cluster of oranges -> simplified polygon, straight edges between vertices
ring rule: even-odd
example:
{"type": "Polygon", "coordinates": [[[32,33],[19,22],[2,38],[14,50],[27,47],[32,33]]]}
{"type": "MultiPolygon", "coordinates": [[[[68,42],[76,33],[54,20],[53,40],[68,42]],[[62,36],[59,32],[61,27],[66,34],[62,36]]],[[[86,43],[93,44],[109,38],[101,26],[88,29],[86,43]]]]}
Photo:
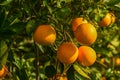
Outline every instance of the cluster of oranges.
{"type": "MultiPolygon", "coordinates": [[[[80,44],[84,45],[85,46],[80,46],[78,50],[77,46],[72,42],[63,42],[58,48],[57,53],[57,57],[59,61],[65,64],[71,64],[75,62],[77,59],[79,63],[85,66],[89,66],[93,64],[94,63],[96,59],[96,55],[95,51],[91,48],[86,45],[90,45],[94,43],[97,37],[97,32],[93,25],[87,22],[87,20],[85,20],[82,18],[77,18],[72,21],[72,26],[73,32],[76,38],[80,44]]],[[[50,25],[42,25],[38,26],[33,35],[34,41],[40,44],[41,45],[48,45],[54,43],[56,39],[56,32],[54,28],[50,25]]]]}
{"type": "MultiPolygon", "coordinates": [[[[57,53],[57,58],[61,63],[69,65],[69,64],[73,64],[76,60],[80,65],[85,66],[90,66],[94,64],[96,60],[96,54],[95,50],[91,47],[90,46],[95,43],[96,40],[98,35],[97,36],[97,31],[93,24],[87,21],[88,20],[82,17],[78,17],[74,19],[71,22],[72,29],[74,36],[76,40],[81,46],[79,46],[79,49],[73,42],[67,41],[69,42],[63,42],[58,46],[57,53]]],[[[54,43],[56,39],[56,30],[50,25],[41,25],[39,26],[38,26],[33,35],[33,38],[35,42],[41,45],[49,45],[54,43]]],[[[98,24],[101,27],[107,26],[106,27],[115,22],[115,15],[112,13],[107,13],[98,24]]]]}
{"type": "MultiPolygon", "coordinates": [[[[61,43],[57,50],[57,59],[61,62],[65,64],[71,64],[75,62],[77,60],[79,64],[83,65],[84,66],[91,66],[96,60],[96,54],[95,50],[91,47],[89,46],[91,45],[96,41],[97,37],[97,31],[93,24],[89,23],[87,20],[82,17],[78,17],[74,19],[71,22],[72,30],[76,40],[82,45],[78,48],[73,42],[65,42],[61,43]]],[[[33,37],[34,41],[41,45],[46,45],[53,44],[55,42],[56,38],[56,30],[50,25],[42,25],[38,26],[33,35],[33,37]]],[[[105,17],[97,24],[100,26],[109,26],[110,24],[115,22],[115,16],[111,13],[107,13],[105,17]]]]}
{"type": "MultiPolygon", "coordinates": [[[[85,66],[89,66],[95,62],[96,56],[95,51],[91,48],[87,46],[82,46],[78,49],[76,45],[72,42],[63,42],[58,48],[57,53],[57,57],[59,61],[65,64],[71,64],[75,62],[77,59],[78,61],[78,62],[85,66]]],[[[50,25],[41,25],[39,26],[38,26],[34,33],[33,37],[35,42],[39,43],[41,45],[48,45],[54,43],[56,39],[56,32],[54,28],[50,25]]],[[[76,37],[76,40],[78,37],[78,41],[83,44],[85,45],[89,45],[93,43],[96,39],[97,35],[96,29],[90,24],[88,23],[84,23],[84,26],[82,23],[81,26],[77,26],[77,28],[74,32],[74,33],[76,37]],[[95,34],[95,38],[93,39],[88,36],[87,38],[87,35],[93,35],[92,38],[95,34]],[[81,30],[85,30],[87,32],[85,32],[81,30]],[[91,30],[93,31],[90,31],[91,30]],[[81,32],[83,33],[80,33],[81,32]],[[83,39],[85,40],[82,40],[83,39]]],[[[77,22],[72,23],[74,22],[71,23],[75,24],[77,22]]]]}
{"type": "Polygon", "coordinates": [[[90,66],[95,62],[96,58],[96,54],[95,50],[90,47],[90,45],[91,45],[96,41],[97,37],[97,32],[95,27],[85,19],[83,17],[80,17],[73,19],[71,23],[72,27],[72,30],[74,35],[76,39],[82,46],[81,45],[78,49],[78,55],[77,59],[78,63],[84,66],[90,66]]]}
{"type": "Polygon", "coordinates": [[[59,61],[65,64],[71,64],[75,62],[77,59],[78,63],[79,63],[84,66],[89,66],[93,64],[95,62],[96,58],[96,52],[90,47],[88,46],[92,44],[96,41],[97,36],[97,32],[95,28],[92,24],[88,23],[88,21],[81,17],[79,17],[74,19],[73,19],[71,23],[72,27],[72,30],[74,35],[76,39],[82,46],[81,46],[78,48],[74,43],[70,42],[63,42],[58,48],[57,55],[57,59],[58,57],[59,61]]]}

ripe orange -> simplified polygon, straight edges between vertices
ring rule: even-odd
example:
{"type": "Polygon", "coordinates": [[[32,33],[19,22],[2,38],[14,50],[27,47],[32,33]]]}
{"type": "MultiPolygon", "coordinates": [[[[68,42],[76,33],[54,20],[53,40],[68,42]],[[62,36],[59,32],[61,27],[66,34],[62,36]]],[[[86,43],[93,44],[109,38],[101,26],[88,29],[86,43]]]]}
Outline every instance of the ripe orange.
{"type": "Polygon", "coordinates": [[[57,74],[56,75],[56,80],[68,80],[66,76],[67,75],[57,74]]]}
{"type": "Polygon", "coordinates": [[[42,25],[38,26],[33,35],[34,41],[40,44],[41,45],[48,45],[54,43],[56,39],[56,32],[54,28],[50,25],[42,25]]]}
{"type": "Polygon", "coordinates": [[[4,77],[6,73],[6,67],[2,67],[2,69],[0,71],[0,78],[4,77]]]}
{"type": "Polygon", "coordinates": [[[85,19],[81,17],[80,17],[73,19],[71,23],[72,27],[72,30],[75,31],[76,31],[77,27],[81,24],[83,23],[87,23],[89,22],[85,19]]]}
{"type": "Polygon", "coordinates": [[[92,24],[88,23],[84,23],[80,25],[79,25],[77,29],[74,33],[74,35],[78,42],[79,42],[83,45],[89,45],[93,44],[96,40],[97,36],[97,32],[95,28],[92,24]]]}
{"type": "Polygon", "coordinates": [[[62,43],[58,48],[57,55],[58,60],[63,63],[66,64],[71,64],[75,62],[78,56],[78,48],[71,42],[66,42],[62,43]]]}
{"type": "Polygon", "coordinates": [[[99,25],[103,27],[105,26],[109,26],[111,23],[111,14],[109,13],[107,13],[103,19],[99,22],[99,25]]]}
{"type": "Polygon", "coordinates": [[[104,76],[99,80],[107,80],[105,76],[104,76]]]}
{"type": "Polygon", "coordinates": [[[115,58],[115,64],[116,66],[120,66],[120,58],[115,58]]]}
{"type": "Polygon", "coordinates": [[[93,63],[94,65],[94,63],[96,60],[96,52],[94,51],[95,50],[90,47],[86,46],[80,46],[78,50],[79,50],[78,59],[78,63],[84,66],[91,66],[93,63]]]}
{"type": "Polygon", "coordinates": [[[60,77],[60,80],[68,80],[67,77],[60,77]]]}
{"type": "Polygon", "coordinates": [[[112,13],[107,13],[103,19],[98,23],[101,27],[108,26],[112,23],[116,22],[115,21],[115,15],[112,13]]]}
{"type": "Polygon", "coordinates": [[[104,64],[105,62],[105,58],[101,58],[100,62],[104,64]]]}
{"type": "Polygon", "coordinates": [[[66,75],[61,74],[57,73],[54,77],[48,79],[51,80],[68,80],[66,75]]]}

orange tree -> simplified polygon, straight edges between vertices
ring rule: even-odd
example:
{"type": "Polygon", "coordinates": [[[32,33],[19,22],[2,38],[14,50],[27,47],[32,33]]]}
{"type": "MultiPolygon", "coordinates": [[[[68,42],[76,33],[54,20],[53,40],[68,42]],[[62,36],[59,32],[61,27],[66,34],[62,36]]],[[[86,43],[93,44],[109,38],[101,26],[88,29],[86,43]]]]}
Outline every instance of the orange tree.
{"type": "MultiPolygon", "coordinates": [[[[68,80],[113,80],[120,79],[120,59],[119,61],[120,55],[120,0],[0,0],[0,72],[4,68],[2,67],[7,66],[5,74],[1,79],[24,80],[68,80]],[[79,42],[74,35],[74,31],[72,30],[73,26],[72,21],[76,18],[80,18],[93,25],[97,32],[97,39],[93,43],[89,45],[96,53],[96,61],[90,66],[84,66],[78,63],[76,58],[71,64],[67,64],[62,63],[62,60],[58,59],[57,54],[58,47],[64,42],[69,42],[73,43],[74,47],[76,48],[75,53],[70,46],[62,48],[61,58],[63,58],[66,63],[69,57],[71,61],[71,57],[69,53],[74,54],[72,53],[80,54],[76,47],[84,46],[79,42]],[[46,30],[35,32],[39,25],[51,25],[55,34],[51,36],[52,32],[48,32],[51,30],[46,30]],[[43,45],[45,41],[48,41],[49,45],[43,45]],[[37,43],[42,37],[44,41],[37,43]],[[35,34],[38,33],[37,36],[33,37],[33,34],[35,34]],[[49,36],[49,38],[45,37],[49,36]],[[52,39],[52,43],[50,42],[52,39]]],[[[81,31],[79,34],[83,33],[88,36],[80,38],[82,40],[89,41],[88,37],[93,38],[89,34],[81,31]]],[[[77,22],[73,24],[77,27],[78,24],[79,28],[82,21],[80,19],[80,23],[76,21],[77,22]]],[[[81,56],[84,63],[86,58],[90,58],[90,56],[84,57],[86,56],[81,56]]],[[[83,49],[81,53],[85,54],[84,53],[83,49]]],[[[90,31],[92,34],[92,29],[90,31]]],[[[92,63],[92,59],[87,59],[91,60],[92,63]]]]}

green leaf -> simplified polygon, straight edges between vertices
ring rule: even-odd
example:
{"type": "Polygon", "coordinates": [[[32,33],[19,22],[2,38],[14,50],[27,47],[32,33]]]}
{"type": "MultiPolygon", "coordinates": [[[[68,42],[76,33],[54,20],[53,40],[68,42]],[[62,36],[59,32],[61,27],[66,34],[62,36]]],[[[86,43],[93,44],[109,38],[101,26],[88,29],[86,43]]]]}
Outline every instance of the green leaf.
{"type": "Polygon", "coordinates": [[[120,0],[109,0],[108,5],[110,6],[114,6],[120,2],[120,0]]]}
{"type": "Polygon", "coordinates": [[[39,61],[42,63],[44,63],[50,60],[52,58],[50,56],[45,54],[46,55],[40,55],[39,57],[39,61]]]}
{"type": "Polygon", "coordinates": [[[20,69],[16,69],[16,73],[20,79],[21,80],[29,80],[29,77],[28,76],[25,68],[21,68],[23,69],[18,70],[20,69]]]}
{"type": "Polygon", "coordinates": [[[26,31],[28,35],[29,34],[31,33],[33,29],[33,25],[35,24],[35,20],[31,20],[27,23],[26,27],[26,31]]]}
{"type": "Polygon", "coordinates": [[[109,53],[109,52],[108,48],[104,47],[105,48],[101,47],[94,47],[94,51],[95,49],[96,53],[100,53],[104,54],[109,53]]]}
{"type": "Polygon", "coordinates": [[[68,3],[74,0],[65,0],[66,3],[68,3]]]}
{"type": "Polygon", "coordinates": [[[7,0],[1,3],[0,2],[0,6],[1,4],[2,6],[10,4],[13,0],[7,0]]]}
{"type": "Polygon", "coordinates": [[[51,77],[52,77],[56,74],[56,70],[55,70],[54,66],[50,65],[48,66],[46,66],[45,71],[45,75],[50,78],[51,77]]]}
{"type": "Polygon", "coordinates": [[[4,42],[6,41],[1,40],[0,43],[0,59],[2,55],[3,56],[6,52],[8,48],[6,43],[4,42]]]}
{"type": "Polygon", "coordinates": [[[0,40],[6,39],[7,37],[7,39],[11,37],[13,36],[11,35],[15,35],[15,32],[11,30],[7,29],[3,30],[2,28],[0,31],[0,40]]]}
{"type": "Polygon", "coordinates": [[[67,71],[67,76],[68,80],[75,80],[74,69],[72,65],[67,71]]]}
{"type": "Polygon", "coordinates": [[[117,34],[111,42],[111,44],[115,46],[116,47],[120,45],[120,41],[118,40],[119,36],[117,34]]]}
{"type": "MultiPolygon", "coordinates": [[[[120,8],[120,3],[115,5],[115,7],[114,7],[114,11],[116,8],[117,7],[118,10],[120,8]]],[[[119,10],[118,11],[119,11],[119,10]]]]}
{"type": "Polygon", "coordinates": [[[18,33],[22,32],[25,28],[25,23],[21,22],[17,22],[19,23],[16,23],[10,26],[9,29],[13,31],[18,34],[18,33]]]}
{"type": "Polygon", "coordinates": [[[3,65],[0,64],[0,71],[2,69],[3,65]]]}
{"type": "Polygon", "coordinates": [[[86,80],[86,78],[81,75],[77,72],[75,72],[75,80],[86,80]]]}
{"type": "Polygon", "coordinates": [[[7,60],[8,56],[8,52],[6,53],[0,58],[0,62],[2,65],[6,65],[7,60]]]}
{"type": "Polygon", "coordinates": [[[3,25],[3,24],[5,17],[5,11],[1,11],[0,14],[0,29],[3,25]]]}
{"type": "Polygon", "coordinates": [[[20,60],[18,56],[15,54],[13,54],[13,56],[14,62],[12,62],[18,69],[22,69],[23,68],[23,64],[22,60],[20,60]]]}
{"type": "Polygon", "coordinates": [[[8,51],[8,47],[6,43],[4,43],[6,42],[2,40],[1,42],[0,40],[0,63],[3,65],[5,65],[7,61],[8,54],[7,49],[8,51]]]}
{"type": "Polygon", "coordinates": [[[31,9],[29,5],[28,7],[28,5],[24,4],[23,7],[27,14],[31,14],[32,12],[29,10],[31,9]]]}
{"type": "Polygon", "coordinates": [[[32,61],[35,57],[35,54],[33,53],[26,53],[24,56],[25,59],[32,59],[32,61]]]}
{"type": "Polygon", "coordinates": [[[81,75],[86,78],[91,79],[81,68],[79,65],[75,64],[73,66],[76,71],[81,75]]]}
{"type": "Polygon", "coordinates": [[[48,9],[50,13],[51,14],[52,14],[52,10],[51,5],[50,7],[46,1],[43,1],[43,3],[48,9]]]}
{"type": "Polygon", "coordinates": [[[20,21],[18,20],[20,19],[16,18],[9,24],[12,25],[16,23],[20,21]]]}
{"type": "Polygon", "coordinates": [[[61,21],[63,21],[65,19],[66,21],[66,19],[70,14],[70,8],[69,7],[66,7],[62,8],[56,12],[55,11],[56,17],[57,19],[61,21]]]}

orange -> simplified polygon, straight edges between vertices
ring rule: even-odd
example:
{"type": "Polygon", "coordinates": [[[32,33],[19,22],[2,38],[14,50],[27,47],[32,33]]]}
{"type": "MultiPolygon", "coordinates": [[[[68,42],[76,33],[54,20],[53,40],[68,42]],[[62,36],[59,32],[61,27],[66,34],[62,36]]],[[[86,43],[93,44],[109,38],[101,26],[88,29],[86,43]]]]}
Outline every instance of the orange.
{"type": "Polygon", "coordinates": [[[57,74],[56,75],[56,80],[68,80],[66,76],[67,75],[57,74]]]}
{"type": "Polygon", "coordinates": [[[87,23],[89,22],[85,19],[81,17],[80,17],[73,19],[71,23],[72,27],[72,30],[75,31],[76,31],[77,27],[81,24],[83,23],[87,23]]]}
{"type": "Polygon", "coordinates": [[[67,77],[61,77],[60,80],[68,80],[67,77]]]}
{"type": "Polygon", "coordinates": [[[116,66],[120,66],[120,58],[115,58],[115,64],[116,66]]]}
{"type": "Polygon", "coordinates": [[[104,76],[99,80],[107,80],[105,76],[104,76]]]}
{"type": "Polygon", "coordinates": [[[68,80],[66,76],[60,76],[55,79],[51,78],[48,79],[51,80],[68,80]]]}
{"type": "Polygon", "coordinates": [[[54,77],[48,79],[51,80],[68,80],[66,75],[57,73],[54,77]]]}
{"type": "Polygon", "coordinates": [[[111,14],[109,13],[107,13],[103,19],[99,22],[99,25],[103,27],[105,26],[109,26],[111,23],[111,14]]]}
{"type": "Polygon", "coordinates": [[[89,66],[93,65],[96,60],[96,52],[94,51],[95,50],[90,47],[86,46],[80,46],[78,50],[79,50],[78,59],[78,63],[84,66],[89,66]]]}
{"type": "Polygon", "coordinates": [[[75,45],[71,42],[63,42],[58,48],[57,53],[57,57],[59,61],[65,64],[71,64],[75,62],[78,56],[78,48],[75,46],[77,45],[75,45]]]}
{"type": "Polygon", "coordinates": [[[48,45],[54,43],[56,39],[56,32],[54,28],[50,25],[42,25],[38,26],[33,35],[33,37],[34,41],[41,45],[48,45]]]}
{"type": "Polygon", "coordinates": [[[105,58],[101,58],[100,62],[104,64],[105,62],[105,58]]]}
{"type": "Polygon", "coordinates": [[[61,80],[68,80],[67,77],[63,76],[62,76],[58,79],[61,80]]]}
{"type": "Polygon", "coordinates": [[[101,27],[108,26],[112,23],[116,22],[115,21],[115,15],[112,13],[107,13],[103,19],[98,23],[101,27]]]}
{"type": "Polygon", "coordinates": [[[81,43],[79,44],[85,45],[89,45],[93,44],[96,40],[97,36],[97,32],[95,28],[92,24],[88,23],[84,23],[80,25],[79,25],[77,29],[74,33],[74,35],[77,41],[81,43]]]}
{"type": "Polygon", "coordinates": [[[6,73],[6,69],[7,68],[3,67],[2,68],[0,71],[0,78],[4,77],[6,73]]]}

